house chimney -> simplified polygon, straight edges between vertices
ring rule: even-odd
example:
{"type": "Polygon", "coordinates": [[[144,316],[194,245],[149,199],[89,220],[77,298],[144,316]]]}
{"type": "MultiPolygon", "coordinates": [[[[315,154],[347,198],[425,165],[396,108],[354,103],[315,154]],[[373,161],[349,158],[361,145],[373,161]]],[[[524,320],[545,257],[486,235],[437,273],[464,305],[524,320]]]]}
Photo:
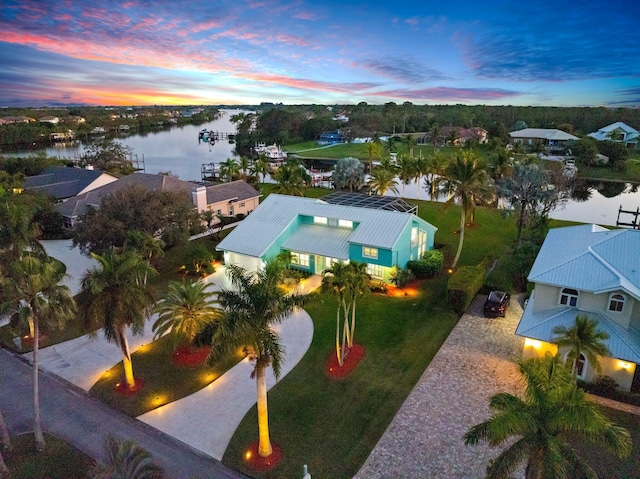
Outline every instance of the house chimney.
{"type": "Polygon", "coordinates": [[[207,208],[206,187],[202,186],[198,186],[195,190],[192,191],[192,201],[198,212],[202,212],[207,208]]]}

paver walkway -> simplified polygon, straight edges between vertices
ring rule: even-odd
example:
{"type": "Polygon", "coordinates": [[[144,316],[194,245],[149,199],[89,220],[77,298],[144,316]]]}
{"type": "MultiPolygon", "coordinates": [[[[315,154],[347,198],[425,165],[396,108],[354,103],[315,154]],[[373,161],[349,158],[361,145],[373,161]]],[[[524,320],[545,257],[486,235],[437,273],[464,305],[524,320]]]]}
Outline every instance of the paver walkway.
{"type": "Polygon", "coordinates": [[[356,479],[411,478],[422,479],[483,478],[489,461],[500,452],[484,444],[466,447],[463,442],[463,436],[470,427],[489,418],[488,398],[498,392],[518,393],[521,388],[520,376],[513,359],[520,358],[524,339],[513,335],[523,308],[514,297],[506,318],[487,319],[481,314],[485,296],[477,296],[468,311],[461,318],[424,373],[361,469],[356,475],[356,479]]]}

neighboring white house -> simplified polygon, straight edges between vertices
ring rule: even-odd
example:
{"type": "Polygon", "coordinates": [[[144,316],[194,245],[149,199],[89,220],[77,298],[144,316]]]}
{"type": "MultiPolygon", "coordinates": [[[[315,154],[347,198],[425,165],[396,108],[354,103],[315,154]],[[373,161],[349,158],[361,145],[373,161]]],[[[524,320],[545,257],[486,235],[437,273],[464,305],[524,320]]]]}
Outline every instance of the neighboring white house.
{"type": "Polygon", "coordinates": [[[509,133],[512,143],[519,143],[531,146],[537,141],[541,141],[547,152],[552,153],[562,151],[566,148],[568,141],[580,139],[575,136],[558,129],[525,128],[525,129],[514,131],[509,133]]]}
{"type": "Polygon", "coordinates": [[[38,175],[27,177],[25,181],[25,189],[35,191],[43,192],[52,196],[57,200],[63,201],[78,195],[85,193],[113,182],[118,181],[117,177],[103,171],[90,168],[81,168],[58,166],[50,166],[38,175]]]}
{"type": "Polygon", "coordinates": [[[588,136],[600,141],[605,141],[605,140],[624,143],[627,146],[636,146],[640,140],[640,134],[638,131],[622,122],[617,122],[604,127],[593,133],[589,133],[588,136]]]}
{"type": "Polygon", "coordinates": [[[597,320],[599,328],[610,336],[605,342],[611,353],[611,357],[600,357],[601,373],[597,372],[584,356],[578,359],[578,377],[591,382],[600,374],[612,377],[623,390],[640,391],[640,324],[640,231],[628,229],[610,230],[594,224],[550,229],[527,279],[536,285],[516,330],[517,335],[525,337],[523,356],[529,358],[543,355],[547,352],[560,353],[561,358],[566,358],[567,349],[558,349],[554,342],[553,328],[559,326],[572,327],[578,314],[597,320]]]}

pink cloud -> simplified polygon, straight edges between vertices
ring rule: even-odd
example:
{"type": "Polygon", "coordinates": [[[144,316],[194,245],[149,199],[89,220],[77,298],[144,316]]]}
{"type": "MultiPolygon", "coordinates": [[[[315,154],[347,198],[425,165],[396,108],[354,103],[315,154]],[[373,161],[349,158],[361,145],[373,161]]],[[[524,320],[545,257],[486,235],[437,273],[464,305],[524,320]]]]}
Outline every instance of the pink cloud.
{"type": "Polygon", "coordinates": [[[457,101],[482,101],[499,100],[520,95],[522,93],[514,91],[498,89],[472,88],[465,89],[461,88],[436,87],[432,88],[418,89],[412,90],[404,89],[381,91],[377,91],[372,95],[383,97],[390,97],[420,100],[457,101]]]}

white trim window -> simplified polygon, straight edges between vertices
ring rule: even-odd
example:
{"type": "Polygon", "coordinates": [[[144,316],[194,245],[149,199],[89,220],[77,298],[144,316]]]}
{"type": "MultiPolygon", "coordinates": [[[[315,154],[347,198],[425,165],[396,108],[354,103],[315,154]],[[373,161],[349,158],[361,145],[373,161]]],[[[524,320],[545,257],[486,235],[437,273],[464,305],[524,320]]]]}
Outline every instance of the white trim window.
{"type": "Polygon", "coordinates": [[[612,312],[622,312],[624,308],[625,300],[625,296],[619,293],[615,293],[610,295],[609,299],[609,303],[608,310],[612,312]]]}
{"type": "MultiPolygon", "coordinates": [[[[588,362],[585,356],[581,353],[579,357],[574,360],[573,365],[573,370],[576,374],[576,378],[584,380],[588,362]]],[[[569,351],[564,356],[564,362],[566,363],[568,359],[569,351]]]]}
{"type": "Polygon", "coordinates": [[[378,259],[378,249],[373,247],[363,246],[362,249],[362,256],[366,258],[378,259]]]}
{"type": "Polygon", "coordinates": [[[301,253],[291,252],[291,264],[297,265],[303,267],[307,267],[307,269],[310,265],[310,255],[301,253]]]}
{"type": "Polygon", "coordinates": [[[329,218],[325,217],[314,216],[313,221],[314,224],[325,225],[329,224],[328,223],[328,219],[329,218]]]}
{"type": "Polygon", "coordinates": [[[382,279],[383,277],[383,268],[382,266],[368,263],[367,266],[367,272],[371,277],[376,278],[382,279]]]}
{"type": "Polygon", "coordinates": [[[569,306],[576,307],[579,294],[577,290],[570,288],[563,288],[561,292],[560,299],[560,304],[569,306]]]}

